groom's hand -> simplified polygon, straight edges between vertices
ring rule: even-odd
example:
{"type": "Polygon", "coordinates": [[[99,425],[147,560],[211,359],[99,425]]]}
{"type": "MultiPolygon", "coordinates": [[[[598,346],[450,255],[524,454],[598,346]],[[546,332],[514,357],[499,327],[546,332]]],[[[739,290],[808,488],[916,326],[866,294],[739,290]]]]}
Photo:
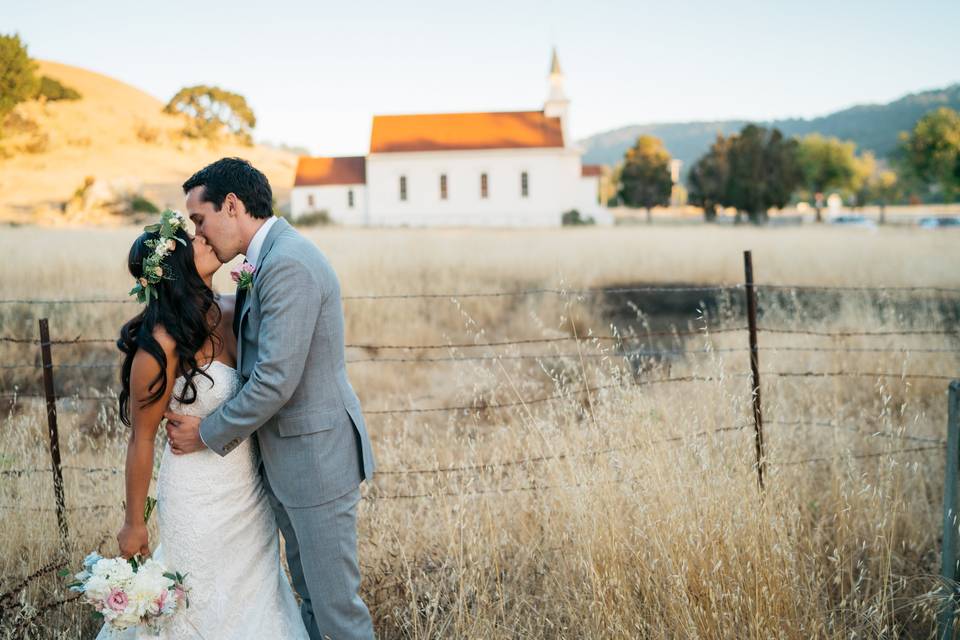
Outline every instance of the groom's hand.
{"type": "Polygon", "coordinates": [[[192,453],[205,449],[206,445],[202,440],[199,433],[200,418],[193,416],[187,416],[168,411],[163,414],[167,420],[166,429],[168,439],[172,452],[178,455],[192,453]]]}

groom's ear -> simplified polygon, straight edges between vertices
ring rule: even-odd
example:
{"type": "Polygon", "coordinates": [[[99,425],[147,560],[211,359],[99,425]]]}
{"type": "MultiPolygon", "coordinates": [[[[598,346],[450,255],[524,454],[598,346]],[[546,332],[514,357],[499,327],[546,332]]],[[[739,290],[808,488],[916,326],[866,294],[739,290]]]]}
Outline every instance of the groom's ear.
{"type": "Polygon", "coordinates": [[[245,214],[246,212],[243,202],[239,199],[235,193],[231,192],[225,196],[224,201],[223,208],[229,216],[234,217],[240,214],[245,214]]]}

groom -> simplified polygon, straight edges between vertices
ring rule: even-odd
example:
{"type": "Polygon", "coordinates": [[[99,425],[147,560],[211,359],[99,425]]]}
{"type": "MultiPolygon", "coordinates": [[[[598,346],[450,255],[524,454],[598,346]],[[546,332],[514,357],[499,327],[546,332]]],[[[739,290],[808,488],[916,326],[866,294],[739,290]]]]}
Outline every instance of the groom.
{"type": "Polygon", "coordinates": [[[208,448],[224,457],[246,437],[256,436],[261,454],[264,484],[286,543],[286,553],[295,588],[302,599],[301,613],[312,640],[374,638],[370,615],[358,593],[360,577],[357,555],[356,515],[360,483],[373,475],[374,461],[358,399],[346,376],[344,349],[344,327],[339,284],[334,271],[318,248],[272,212],[272,190],[265,176],[244,159],[224,158],[200,170],[183,184],[188,215],[224,264],[242,253],[254,269],[251,287],[238,287],[234,321],[238,342],[238,368],[245,383],[238,394],[205,419],[168,413],[168,436],[173,453],[184,454],[208,448]]]}

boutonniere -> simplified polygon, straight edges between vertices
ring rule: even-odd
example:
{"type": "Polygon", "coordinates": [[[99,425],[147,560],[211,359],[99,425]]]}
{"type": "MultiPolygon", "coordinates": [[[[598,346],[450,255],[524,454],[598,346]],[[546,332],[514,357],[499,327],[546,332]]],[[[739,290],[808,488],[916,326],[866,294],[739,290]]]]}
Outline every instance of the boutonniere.
{"type": "Polygon", "coordinates": [[[253,275],[256,267],[246,262],[231,270],[231,276],[233,280],[237,285],[238,290],[246,290],[252,288],[253,284],[253,275]]]}

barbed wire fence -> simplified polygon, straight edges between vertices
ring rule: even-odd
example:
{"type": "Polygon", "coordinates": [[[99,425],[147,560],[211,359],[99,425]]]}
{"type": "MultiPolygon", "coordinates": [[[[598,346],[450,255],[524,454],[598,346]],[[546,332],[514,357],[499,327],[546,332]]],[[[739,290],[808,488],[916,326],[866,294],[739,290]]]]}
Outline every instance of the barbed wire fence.
{"type": "MultiPolygon", "coordinates": [[[[759,348],[760,335],[809,336],[834,338],[924,336],[960,337],[960,329],[840,330],[771,327],[758,324],[757,290],[790,292],[805,291],[856,292],[885,295],[894,292],[960,295],[960,288],[928,287],[834,287],[795,285],[763,285],[754,283],[751,253],[744,252],[745,284],[717,286],[655,286],[579,289],[540,288],[503,291],[343,296],[343,301],[416,300],[458,300],[553,295],[563,296],[689,292],[745,295],[746,325],[690,330],[648,331],[640,336],[568,336],[506,340],[415,344],[347,343],[346,348],[371,352],[428,351],[575,344],[578,352],[520,354],[375,357],[346,359],[348,365],[400,363],[417,364],[511,360],[541,361],[558,358],[622,358],[628,365],[647,358],[733,353],[749,353],[750,371],[721,377],[693,375],[634,380],[628,384],[586,385],[556,393],[504,402],[475,401],[471,404],[428,407],[378,408],[363,411],[365,415],[456,414],[503,410],[557,401],[604,390],[716,381],[726,378],[749,378],[749,397],[753,411],[751,422],[597,450],[487,462],[422,468],[379,469],[377,475],[403,477],[479,473],[508,468],[609,455],[661,443],[675,443],[724,432],[754,430],[755,460],[752,464],[762,494],[767,466],[791,466],[919,453],[944,452],[949,442],[940,439],[884,432],[866,432],[859,427],[824,419],[770,420],[765,424],[806,426],[847,431],[904,442],[904,446],[877,451],[789,460],[767,460],[760,382],[765,378],[857,378],[950,381],[960,376],[881,371],[792,371],[760,369],[760,352],[796,352],[901,354],[918,353],[960,354],[959,348],[847,347],[774,346],[759,348]],[[747,333],[747,346],[730,348],[674,349],[625,348],[628,342],[655,337],[681,338],[747,333]],[[611,343],[621,351],[583,354],[579,349],[582,342],[611,343]]],[[[39,318],[39,337],[0,335],[0,343],[39,347],[40,362],[14,362],[0,364],[1,370],[42,371],[43,392],[1,392],[0,397],[14,403],[22,399],[46,400],[51,466],[0,470],[0,477],[21,477],[36,474],[53,474],[54,506],[49,508],[0,504],[0,511],[56,512],[63,558],[69,548],[67,513],[118,510],[122,505],[65,505],[63,473],[120,475],[122,468],[66,465],[61,463],[56,404],[65,400],[115,402],[114,396],[77,393],[56,395],[53,369],[77,370],[120,369],[118,362],[66,362],[53,365],[52,346],[116,344],[116,338],[77,336],[52,340],[47,318],[39,318]]],[[[570,484],[515,486],[454,492],[444,491],[381,494],[375,486],[364,497],[365,501],[414,500],[448,498],[494,497],[510,493],[572,490],[595,485],[596,481],[570,484]]],[[[131,300],[99,298],[55,299],[10,299],[0,299],[0,305],[69,305],[136,304],[131,300]]],[[[24,585],[48,572],[54,562],[25,579],[24,585]]]]}

